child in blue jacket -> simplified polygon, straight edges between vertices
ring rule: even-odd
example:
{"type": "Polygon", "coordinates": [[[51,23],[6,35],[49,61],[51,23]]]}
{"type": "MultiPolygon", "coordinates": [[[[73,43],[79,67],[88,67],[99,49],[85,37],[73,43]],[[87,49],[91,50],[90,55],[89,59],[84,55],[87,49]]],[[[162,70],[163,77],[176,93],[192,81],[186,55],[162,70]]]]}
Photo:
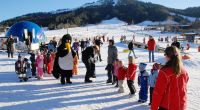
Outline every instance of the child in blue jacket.
{"type": "Polygon", "coordinates": [[[139,69],[140,73],[138,75],[138,84],[140,87],[139,96],[139,98],[138,102],[142,102],[143,103],[147,101],[148,95],[148,83],[149,75],[147,71],[146,72],[146,68],[147,64],[144,63],[140,63],[139,65],[139,69]]]}

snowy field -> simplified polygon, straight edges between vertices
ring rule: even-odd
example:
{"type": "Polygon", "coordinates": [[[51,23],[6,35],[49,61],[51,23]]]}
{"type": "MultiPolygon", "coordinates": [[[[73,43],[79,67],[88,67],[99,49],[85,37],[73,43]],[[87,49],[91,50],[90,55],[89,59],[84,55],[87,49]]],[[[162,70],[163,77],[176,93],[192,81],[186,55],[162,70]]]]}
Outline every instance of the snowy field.
{"type": "MultiPolygon", "coordinates": [[[[54,79],[52,76],[46,76],[41,80],[32,79],[27,82],[19,82],[16,75],[14,71],[14,64],[18,55],[16,53],[14,59],[8,59],[6,53],[0,53],[0,110],[67,110],[91,110],[95,109],[102,110],[149,110],[148,102],[142,104],[137,102],[138,100],[138,94],[139,88],[136,81],[135,84],[137,88],[137,93],[135,97],[129,99],[129,92],[126,82],[124,85],[126,91],[122,94],[117,93],[117,89],[112,85],[106,83],[107,77],[105,69],[106,65],[107,55],[107,47],[109,45],[105,42],[101,50],[103,61],[96,64],[96,71],[97,77],[92,84],[86,84],[83,82],[86,69],[83,63],[79,60],[79,71],[78,75],[72,78],[73,85],[66,85],[62,86],[59,80],[54,79]]],[[[80,39],[84,37],[92,37],[98,35],[105,35],[110,38],[115,37],[116,45],[119,51],[119,59],[123,61],[126,67],[128,65],[127,63],[128,53],[124,53],[123,50],[127,48],[127,45],[118,42],[121,35],[126,35],[127,39],[131,39],[134,32],[136,35],[136,40],[142,42],[144,35],[142,34],[150,34],[156,36],[176,36],[173,34],[166,34],[160,35],[158,31],[140,31],[143,27],[134,25],[130,26],[127,26],[122,22],[115,19],[114,20],[102,22],[100,25],[89,25],[88,27],[84,27],[70,28],[69,31],[73,36],[80,39]]],[[[188,87],[188,110],[200,110],[200,74],[199,70],[200,66],[200,53],[197,52],[197,45],[193,44],[189,52],[191,59],[183,62],[186,67],[190,77],[188,87]]],[[[149,73],[152,66],[152,63],[148,63],[148,54],[147,50],[136,48],[135,52],[138,58],[136,63],[144,62],[148,64],[148,71],[149,73]]],[[[63,29],[61,30],[46,31],[45,34],[49,37],[55,36],[60,37],[65,34],[66,34],[67,30],[63,29]]],[[[163,61],[164,56],[163,53],[155,53],[155,58],[157,62],[163,61]]],[[[159,43],[160,46],[164,46],[164,43],[159,43]]],[[[24,56],[28,57],[27,55],[24,56]]]]}

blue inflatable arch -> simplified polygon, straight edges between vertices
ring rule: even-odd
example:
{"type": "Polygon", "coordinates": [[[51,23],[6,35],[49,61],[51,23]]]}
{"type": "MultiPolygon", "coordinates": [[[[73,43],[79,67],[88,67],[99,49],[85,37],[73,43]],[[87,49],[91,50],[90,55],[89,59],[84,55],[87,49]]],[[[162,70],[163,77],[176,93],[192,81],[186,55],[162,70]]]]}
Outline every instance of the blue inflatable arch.
{"type": "Polygon", "coordinates": [[[11,27],[7,32],[6,35],[6,37],[9,37],[11,35],[15,37],[18,37],[19,41],[24,42],[26,38],[27,35],[31,37],[31,43],[38,43],[45,42],[46,40],[46,38],[42,29],[36,24],[32,22],[26,21],[21,21],[23,22],[19,22],[15,24],[12,26],[11,27]]]}

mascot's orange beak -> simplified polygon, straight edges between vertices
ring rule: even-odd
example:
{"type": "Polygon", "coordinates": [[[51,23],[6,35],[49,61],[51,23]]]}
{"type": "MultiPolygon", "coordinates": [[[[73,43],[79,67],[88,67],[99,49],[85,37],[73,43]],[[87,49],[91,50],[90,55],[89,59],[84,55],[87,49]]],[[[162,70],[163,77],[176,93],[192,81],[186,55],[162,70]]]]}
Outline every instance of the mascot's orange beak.
{"type": "Polygon", "coordinates": [[[65,43],[65,47],[70,53],[71,51],[71,47],[70,43],[65,43]]]}

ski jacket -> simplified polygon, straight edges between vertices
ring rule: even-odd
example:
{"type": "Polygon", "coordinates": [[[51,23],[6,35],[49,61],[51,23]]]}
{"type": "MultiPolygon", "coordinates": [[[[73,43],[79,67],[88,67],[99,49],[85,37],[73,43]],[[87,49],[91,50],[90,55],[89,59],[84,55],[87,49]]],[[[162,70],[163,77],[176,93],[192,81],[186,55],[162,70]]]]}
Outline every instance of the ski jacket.
{"type": "Polygon", "coordinates": [[[169,110],[186,110],[187,94],[187,83],[189,79],[188,74],[184,68],[181,70],[181,74],[179,76],[175,75],[172,68],[170,67],[163,67],[159,72],[158,76],[154,90],[153,94],[153,98],[151,106],[151,110],[158,110],[159,107],[162,107],[169,110]]]}
{"type": "Polygon", "coordinates": [[[156,43],[154,39],[150,39],[147,44],[148,46],[148,50],[152,51],[155,50],[156,44],[156,43]]]}
{"type": "Polygon", "coordinates": [[[127,68],[123,66],[124,67],[119,67],[118,72],[118,77],[117,75],[118,80],[125,80],[125,79],[127,72],[127,68]]]}
{"type": "Polygon", "coordinates": [[[130,64],[128,65],[127,76],[127,80],[135,80],[136,75],[137,65],[135,64],[130,64]]]}
{"type": "Polygon", "coordinates": [[[116,59],[117,59],[118,55],[118,51],[116,47],[117,46],[108,46],[108,54],[107,63],[109,64],[113,64],[116,59]]]}
{"type": "Polygon", "coordinates": [[[155,87],[155,85],[158,75],[158,70],[156,70],[152,69],[151,72],[150,76],[149,77],[149,83],[148,83],[150,87],[155,87]]]}

